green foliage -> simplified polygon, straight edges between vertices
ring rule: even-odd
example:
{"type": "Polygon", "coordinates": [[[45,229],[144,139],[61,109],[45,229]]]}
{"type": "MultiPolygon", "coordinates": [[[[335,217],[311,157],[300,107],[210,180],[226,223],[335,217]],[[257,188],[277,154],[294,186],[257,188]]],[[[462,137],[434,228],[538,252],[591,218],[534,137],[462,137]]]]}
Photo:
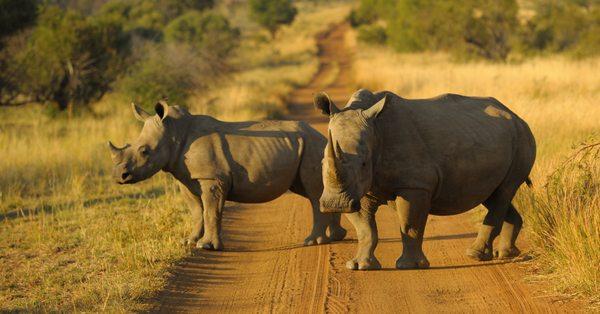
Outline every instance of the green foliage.
{"type": "Polygon", "coordinates": [[[560,52],[572,52],[580,56],[594,55],[598,53],[600,46],[600,7],[599,2],[582,0],[565,0],[561,1],[557,0],[551,1],[539,1],[535,3],[535,8],[536,14],[532,19],[528,21],[523,32],[523,44],[526,50],[531,51],[544,51],[553,53],[560,52]]]}
{"type": "Polygon", "coordinates": [[[273,38],[281,25],[292,23],[297,13],[297,9],[293,5],[292,0],[250,0],[249,3],[251,17],[259,24],[265,28],[270,32],[273,38]]]}
{"type": "Polygon", "coordinates": [[[400,51],[444,50],[460,56],[469,55],[475,55],[491,60],[505,60],[511,47],[510,36],[517,24],[516,18],[518,11],[516,0],[507,0],[495,1],[491,0],[481,1],[463,1],[458,6],[455,2],[430,0],[422,1],[403,0],[398,1],[394,9],[387,14],[388,22],[388,41],[390,45],[400,51]]]}
{"type": "Polygon", "coordinates": [[[195,10],[200,11],[211,8],[214,4],[214,0],[186,0],[182,1],[174,0],[155,1],[141,0],[112,0],[103,5],[100,11],[106,14],[113,14],[123,19],[126,30],[144,38],[159,41],[162,39],[162,33],[164,26],[177,17],[189,11],[195,10]]]}
{"type": "MultiPolygon", "coordinates": [[[[30,25],[34,22],[37,15],[37,10],[38,0],[0,0],[0,40],[4,39],[5,37],[15,33],[20,30],[30,25]]],[[[1,49],[1,42],[0,47],[1,49]]]]}
{"type": "Polygon", "coordinates": [[[373,24],[375,25],[361,25],[358,29],[358,34],[357,36],[358,40],[362,41],[366,43],[379,44],[385,44],[386,40],[387,40],[387,36],[385,28],[380,25],[373,24]]]}
{"type": "Polygon", "coordinates": [[[164,31],[165,35],[165,42],[170,43],[176,42],[185,43],[194,46],[195,48],[203,50],[205,55],[210,54],[215,59],[227,57],[238,44],[240,33],[238,29],[231,27],[228,20],[221,15],[213,13],[201,13],[197,11],[192,11],[175,19],[167,25],[164,31]]]}
{"type": "Polygon", "coordinates": [[[538,0],[533,3],[534,16],[520,25],[518,20],[519,8],[517,0],[450,1],[418,0],[361,0],[360,6],[349,15],[350,23],[356,27],[360,26],[359,39],[373,43],[374,32],[379,30],[360,25],[385,24],[387,43],[398,51],[447,51],[462,59],[474,56],[490,60],[501,61],[505,60],[516,47],[528,53],[535,52],[568,52],[581,57],[597,54],[600,48],[600,3],[593,0],[538,0]]]}
{"type": "Polygon", "coordinates": [[[111,16],[95,16],[86,18],[72,11],[64,11],[56,7],[51,6],[46,8],[40,15],[37,26],[33,31],[25,49],[14,59],[22,66],[19,72],[19,89],[21,93],[36,101],[56,103],[60,109],[75,106],[84,105],[102,96],[109,88],[111,82],[115,80],[124,65],[124,59],[128,52],[129,38],[127,34],[123,32],[121,24],[111,16]]]}
{"type": "Polygon", "coordinates": [[[186,100],[192,93],[203,89],[219,75],[219,71],[212,67],[215,66],[197,55],[191,46],[183,44],[171,44],[167,45],[153,45],[147,48],[148,55],[135,65],[131,73],[118,83],[121,92],[137,102],[145,104],[150,104],[167,97],[172,104],[184,104],[186,100]]]}

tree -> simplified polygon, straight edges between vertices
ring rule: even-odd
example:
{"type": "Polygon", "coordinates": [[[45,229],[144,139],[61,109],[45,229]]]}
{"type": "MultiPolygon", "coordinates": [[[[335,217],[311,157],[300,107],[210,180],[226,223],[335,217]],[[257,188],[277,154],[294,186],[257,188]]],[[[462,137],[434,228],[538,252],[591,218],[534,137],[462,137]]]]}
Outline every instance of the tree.
{"type": "Polygon", "coordinates": [[[32,101],[53,103],[57,105],[60,110],[69,109],[69,113],[73,107],[87,104],[91,101],[98,99],[109,89],[111,84],[122,70],[128,53],[129,41],[129,36],[123,32],[121,24],[111,16],[94,16],[86,18],[72,11],[64,10],[51,5],[43,10],[25,48],[16,58],[17,62],[23,66],[19,74],[19,91],[22,96],[32,101]]]}
{"type": "Polygon", "coordinates": [[[171,43],[176,42],[190,44],[200,51],[205,56],[210,55],[211,59],[217,60],[221,59],[225,59],[238,44],[240,33],[238,29],[231,26],[226,18],[218,14],[209,12],[203,13],[196,11],[192,11],[178,17],[168,24],[164,31],[166,43],[171,43]]]}
{"type": "Polygon", "coordinates": [[[37,10],[38,0],[0,0],[0,41],[6,37],[15,33],[31,25],[35,21],[37,14],[37,10]]]}
{"type": "Polygon", "coordinates": [[[273,38],[275,37],[277,31],[281,25],[292,23],[297,13],[297,9],[293,5],[292,0],[250,0],[249,3],[251,17],[259,24],[268,30],[273,38]]]}

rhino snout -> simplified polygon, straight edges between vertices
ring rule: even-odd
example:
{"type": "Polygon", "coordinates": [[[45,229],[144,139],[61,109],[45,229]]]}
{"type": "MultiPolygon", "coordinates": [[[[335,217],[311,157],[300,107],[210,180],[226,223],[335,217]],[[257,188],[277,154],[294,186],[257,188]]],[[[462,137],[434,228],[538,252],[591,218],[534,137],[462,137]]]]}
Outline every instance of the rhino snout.
{"type": "Polygon", "coordinates": [[[117,165],[113,170],[113,177],[116,181],[117,183],[122,184],[131,183],[132,179],[133,181],[133,176],[131,172],[129,171],[125,165],[117,165]]]}

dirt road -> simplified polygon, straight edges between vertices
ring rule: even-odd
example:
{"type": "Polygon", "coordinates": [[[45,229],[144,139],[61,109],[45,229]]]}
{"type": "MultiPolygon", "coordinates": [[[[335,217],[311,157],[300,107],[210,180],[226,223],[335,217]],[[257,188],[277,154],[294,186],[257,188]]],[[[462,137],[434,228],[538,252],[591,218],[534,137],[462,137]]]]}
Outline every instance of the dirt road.
{"type": "MultiPolygon", "coordinates": [[[[445,217],[430,216],[425,234],[424,250],[431,264],[431,270],[395,270],[394,265],[401,251],[399,226],[395,213],[387,207],[380,208],[377,215],[380,239],[376,254],[383,266],[381,271],[355,272],[344,269],[345,262],[354,255],[356,235],[352,227],[344,218],[343,225],[350,232],[344,242],[304,248],[301,243],[310,230],[311,216],[308,201],[290,192],[274,201],[256,205],[229,205],[223,214],[225,252],[199,251],[182,261],[173,271],[174,275],[161,297],[161,311],[208,312],[296,312],[300,313],[325,312],[339,313],[344,312],[372,313],[405,312],[553,312],[577,311],[578,307],[572,302],[555,302],[543,294],[544,287],[528,284],[522,279],[525,275],[524,263],[475,262],[468,259],[464,252],[474,239],[477,228],[472,214],[445,217]]],[[[341,25],[334,28],[320,39],[322,69],[307,87],[296,90],[290,97],[290,118],[308,121],[322,132],[326,129],[326,120],[312,108],[312,93],[325,89],[338,105],[343,105],[352,92],[351,54],[343,48],[343,37],[348,25],[341,25]],[[339,73],[331,85],[325,86],[332,74],[331,70],[339,73]]]]}

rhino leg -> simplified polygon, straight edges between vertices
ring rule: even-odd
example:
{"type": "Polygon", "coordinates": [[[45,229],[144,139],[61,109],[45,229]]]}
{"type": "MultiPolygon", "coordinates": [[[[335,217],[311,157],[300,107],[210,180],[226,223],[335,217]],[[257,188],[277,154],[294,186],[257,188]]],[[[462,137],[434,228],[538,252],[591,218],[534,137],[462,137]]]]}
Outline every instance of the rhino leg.
{"type": "Polygon", "coordinates": [[[515,243],[522,226],[523,221],[520,215],[512,204],[510,204],[500,232],[499,239],[498,248],[494,250],[494,256],[500,259],[505,259],[515,257],[520,254],[520,250],[516,247],[515,243]]]}
{"type": "Polygon", "coordinates": [[[357,252],[354,258],[345,263],[347,268],[353,270],[371,270],[380,269],[381,265],[375,256],[374,252],[378,242],[378,232],[375,217],[377,206],[369,208],[368,206],[362,206],[361,210],[358,212],[346,214],[346,218],[352,223],[356,230],[358,241],[358,245],[357,252]]]}
{"type": "Polygon", "coordinates": [[[493,257],[493,240],[499,235],[502,225],[507,213],[510,202],[505,201],[506,198],[498,196],[499,193],[494,193],[490,198],[483,203],[488,210],[488,211],[480,227],[477,238],[471,246],[466,252],[468,256],[476,260],[482,261],[491,260],[493,257]]]}
{"type": "Polygon", "coordinates": [[[401,234],[403,246],[402,254],[396,262],[396,269],[429,268],[429,262],[424,254],[422,250],[423,236],[426,223],[430,208],[431,197],[428,192],[421,190],[402,190],[397,196],[395,203],[396,209],[400,222],[401,234]]]}
{"type": "Polygon", "coordinates": [[[185,186],[181,184],[181,189],[182,195],[188,206],[190,210],[192,218],[192,229],[188,237],[184,241],[184,245],[189,246],[196,245],[197,241],[203,236],[204,226],[203,208],[202,201],[200,197],[195,195],[185,186]]]}
{"type": "Polygon", "coordinates": [[[222,211],[226,197],[227,190],[226,192],[223,184],[218,180],[201,180],[200,183],[202,204],[204,209],[204,219],[205,229],[203,237],[197,242],[197,247],[210,250],[222,250],[223,248],[221,237],[221,225],[222,211]]]}
{"type": "Polygon", "coordinates": [[[320,212],[319,208],[319,204],[318,200],[311,200],[311,204],[313,215],[313,225],[311,233],[304,241],[304,245],[312,245],[330,243],[330,238],[326,234],[327,227],[331,219],[331,215],[325,214],[320,212]]]}

